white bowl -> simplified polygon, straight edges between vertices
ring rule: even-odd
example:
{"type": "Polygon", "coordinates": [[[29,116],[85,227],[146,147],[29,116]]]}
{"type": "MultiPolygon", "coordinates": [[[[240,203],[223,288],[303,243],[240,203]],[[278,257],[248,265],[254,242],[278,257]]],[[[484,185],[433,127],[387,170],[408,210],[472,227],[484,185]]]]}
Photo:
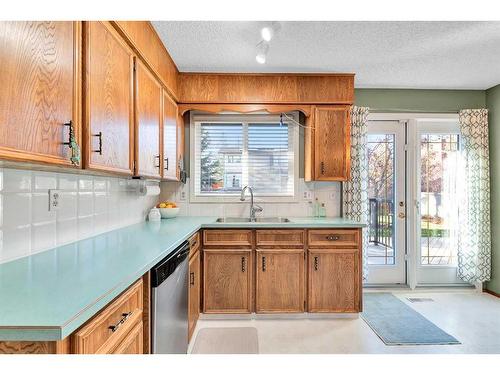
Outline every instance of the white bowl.
{"type": "Polygon", "coordinates": [[[180,208],[178,207],[176,208],[159,208],[161,216],[164,219],[172,218],[176,217],[179,212],[180,208]]]}

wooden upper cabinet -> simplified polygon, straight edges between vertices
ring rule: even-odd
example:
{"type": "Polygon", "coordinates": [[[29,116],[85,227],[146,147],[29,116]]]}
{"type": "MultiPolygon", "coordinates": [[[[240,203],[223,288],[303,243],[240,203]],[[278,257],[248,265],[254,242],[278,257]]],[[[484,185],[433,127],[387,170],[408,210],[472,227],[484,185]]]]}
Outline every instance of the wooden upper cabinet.
{"type": "Polygon", "coordinates": [[[304,312],[304,249],[257,249],[256,262],[256,313],[304,312]]]}
{"type": "Polygon", "coordinates": [[[178,111],[177,104],[170,97],[164,89],[163,91],[163,159],[162,178],[170,180],[177,180],[178,178],[177,158],[178,150],[178,111]]]}
{"type": "Polygon", "coordinates": [[[108,22],[85,22],[84,29],[84,49],[85,53],[84,72],[84,96],[85,100],[84,121],[85,168],[119,173],[133,175],[133,131],[134,127],[133,110],[133,53],[116,31],[108,22]]]}
{"type": "Polygon", "coordinates": [[[114,25],[125,37],[151,69],[157,75],[173,97],[177,99],[178,83],[178,70],[175,64],[159,37],[151,23],[147,21],[113,21],[114,25]]]}
{"type": "Polygon", "coordinates": [[[136,159],[135,175],[154,178],[161,178],[161,156],[160,152],[162,115],[161,105],[162,97],[162,89],[161,85],[155,77],[139,59],[136,59],[135,100],[136,109],[135,114],[136,121],[135,132],[135,148],[136,159]]]}
{"type": "Polygon", "coordinates": [[[77,143],[80,144],[81,129],[80,112],[81,90],[81,22],[0,22],[0,158],[22,161],[47,163],[68,166],[74,165],[70,159],[72,155],[69,146],[64,144],[69,141],[71,126],[77,143]]]}
{"type": "Polygon", "coordinates": [[[350,106],[344,105],[334,105],[330,106],[316,106],[314,110],[312,118],[308,119],[310,129],[306,129],[305,134],[305,177],[306,181],[347,181],[350,177],[350,106]]]}
{"type": "Polygon", "coordinates": [[[308,264],[309,271],[308,312],[357,312],[361,311],[361,285],[360,252],[356,249],[309,249],[308,264]]]}

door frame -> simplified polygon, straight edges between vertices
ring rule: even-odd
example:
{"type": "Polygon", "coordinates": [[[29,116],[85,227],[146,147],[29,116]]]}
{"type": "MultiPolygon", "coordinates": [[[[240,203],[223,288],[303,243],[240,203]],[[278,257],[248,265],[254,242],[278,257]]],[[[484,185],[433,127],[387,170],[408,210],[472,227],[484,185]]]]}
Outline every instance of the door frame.
{"type": "Polygon", "coordinates": [[[394,209],[393,230],[395,228],[393,249],[395,253],[394,261],[395,265],[369,265],[368,282],[371,274],[378,275],[378,281],[368,283],[365,285],[407,285],[407,280],[406,233],[407,229],[406,210],[406,128],[406,121],[397,120],[369,120],[376,128],[374,132],[370,131],[370,123],[368,126],[368,134],[394,134],[394,190],[395,194],[393,198],[394,209]],[[399,217],[399,213],[405,213],[404,219],[399,217]],[[399,202],[403,202],[403,207],[399,206],[399,202]],[[403,173],[399,172],[403,169],[403,173]]]}
{"type": "MultiPolygon", "coordinates": [[[[419,284],[417,278],[417,268],[419,264],[418,259],[419,255],[416,242],[418,238],[416,218],[418,214],[418,203],[416,199],[416,182],[418,177],[416,173],[409,173],[413,169],[407,167],[415,164],[417,159],[416,138],[417,127],[418,121],[447,121],[454,120],[458,121],[458,112],[448,113],[414,112],[376,112],[369,114],[368,121],[398,121],[407,123],[407,131],[406,141],[407,145],[406,158],[406,210],[407,214],[406,227],[406,276],[407,284],[411,289],[415,289],[419,284]]],[[[430,286],[430,284],[425,284],[425,286],[430,286]]]]}

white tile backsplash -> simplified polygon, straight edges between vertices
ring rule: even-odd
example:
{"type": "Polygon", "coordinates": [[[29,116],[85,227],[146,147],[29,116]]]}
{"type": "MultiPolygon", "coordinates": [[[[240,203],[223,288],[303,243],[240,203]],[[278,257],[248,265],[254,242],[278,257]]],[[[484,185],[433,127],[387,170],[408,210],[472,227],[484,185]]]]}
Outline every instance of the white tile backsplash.
{"type": "MultiPolygon", "coordinates": [[[[299,200],[295,202],[283,203],[271,203],[261,202],[257,196],[254,201],[265,209],[259,216],[285,216],[296,217],[313,216],[313,203],[316,197],[320,203],[325,203],[326,210],[329,217],[336,217],[340,216],[341,194],[340,195],[341,184],[338,182],[306,182],[300,178],[298,188],[299,200]],[[307,190],[312,193],[312,201],[302,200],[303,192],[307,190]]],[[[160,200],[173,200],[179,205],[180,209],[179,215],[184,216],[244,216],[249,214],[249,205],[248,200],[244,202],[230,203],[194,203],[189,201],[189,178],[185,185],[175,182],[162,182],[160,200]],[[186,200],[181,200],[181,193],[183,190],[187,196],[186,200]]]]}
{"type": "Polygon", "coordinates": [[[0,263],[2,263],[95,235],[113,229],[145,220],[150,208],[157,203],[159,197],[142,197],[131,191],[139,181],[125,178],[82,175],[62,173],[0,168],[0,263]],[[55,211],[48,211],[48,189],[60,189],[61,193],[59,209],[55,211]]]}

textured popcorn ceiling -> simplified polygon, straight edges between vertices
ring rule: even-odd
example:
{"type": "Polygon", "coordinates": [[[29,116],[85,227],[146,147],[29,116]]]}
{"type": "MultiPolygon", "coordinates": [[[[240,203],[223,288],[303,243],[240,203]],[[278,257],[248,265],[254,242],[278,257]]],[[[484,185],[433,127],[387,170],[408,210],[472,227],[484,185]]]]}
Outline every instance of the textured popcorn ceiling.
{"type": "Polygon", "coordinates": [[[400,88],[473,89],[485,89],[500,83],[500,22],[281,22],[281,29],[271,42],[266,65],[260,65],[255,61],[256,45],[260,39],[260,29],[266,22],[241,22],[155,21],[153,24],[177,65],[180,71],[233,72],[356,72],[356,87],[400,88]]]}

